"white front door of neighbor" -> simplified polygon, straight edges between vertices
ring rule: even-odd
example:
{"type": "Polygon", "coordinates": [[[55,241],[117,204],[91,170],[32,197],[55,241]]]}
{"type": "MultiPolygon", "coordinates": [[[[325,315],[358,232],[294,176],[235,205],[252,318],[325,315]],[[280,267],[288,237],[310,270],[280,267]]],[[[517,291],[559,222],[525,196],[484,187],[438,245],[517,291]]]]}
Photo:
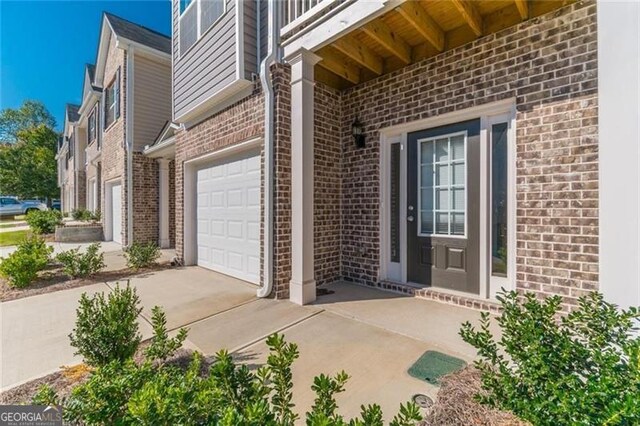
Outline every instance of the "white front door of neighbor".
{"type": "Polygon", "coordinates": [[[112,233],[112,237],[113,241],[122,244],[122,207],[121,188],[121,184],[111,186],[111,207],[112,233]]]}
{"type": "Polygon", "coordinates": [[[222,159],[197,171],[196,177],[197,189],[196,207],[197,227],[197,264],[204,267],[247,281],[258,284],[260,269],[260,192],[261,172],[259,152],[254,150],[222,159]]]}

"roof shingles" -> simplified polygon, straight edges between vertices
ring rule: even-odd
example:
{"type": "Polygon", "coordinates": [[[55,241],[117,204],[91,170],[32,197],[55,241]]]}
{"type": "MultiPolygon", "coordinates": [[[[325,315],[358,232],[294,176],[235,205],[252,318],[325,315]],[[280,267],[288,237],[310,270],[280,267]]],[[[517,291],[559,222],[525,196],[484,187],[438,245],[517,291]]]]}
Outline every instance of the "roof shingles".
{"type": "Polygon", "coordinates": [[[171,38],[154,30],[148,28],[132,22],[109,13],[105,11],[105,16],[116,35],[132,41],[166,53],[171,54],[171,38]]]}

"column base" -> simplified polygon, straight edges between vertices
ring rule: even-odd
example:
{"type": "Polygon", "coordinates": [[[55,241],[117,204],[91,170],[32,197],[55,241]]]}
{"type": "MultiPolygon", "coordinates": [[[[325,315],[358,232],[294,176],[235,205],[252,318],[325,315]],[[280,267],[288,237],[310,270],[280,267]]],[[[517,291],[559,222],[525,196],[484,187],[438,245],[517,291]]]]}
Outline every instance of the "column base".
{"type": "Polygon", "coordinates": [[[316,300],[316,280],[310,280],[302,282],[292,281],[290,283],[290,301],[299,305],[305,305],[310,303],[316,300]]]}

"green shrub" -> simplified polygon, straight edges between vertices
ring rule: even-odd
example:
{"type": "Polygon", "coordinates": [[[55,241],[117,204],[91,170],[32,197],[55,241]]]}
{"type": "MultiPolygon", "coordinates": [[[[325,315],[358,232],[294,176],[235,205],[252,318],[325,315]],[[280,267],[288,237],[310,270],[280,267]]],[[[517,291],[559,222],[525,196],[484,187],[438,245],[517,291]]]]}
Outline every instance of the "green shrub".
{"type": "Polygon", "coordinates": [[[82,208],[78,209],[76,209],[72,210],[71,215],[71,216],[74,220],[81,221],[89,221],[93,220],[94,217],[92,212],[86,209],[82,208]]]}
{"type": "MultiPolygon", "coordinates": [[[[247,365],[237,365],[227,351],[219,351],[208,370],[204,369],[202,356],[195,353],[187,368],[165,363],[155,363],[148,358],[137,364],[130,358],[123,361],[112,361],[96,369],[87,382],[76,387],[68,398],[62,401],[47,389],[41,391],[38,401],[55,401],[63,404],[63,414],[67,423],[92,425],[115,424],[158,425],[271,425],[292,426],[298,417],[293,413],[291,368],[299,353],[295,344],[285,342],[281,335],[272,335],[267,340],[270,351],[268,364],[252,372],[247,365]]],[[[306,415],[308,425],[383,426],[382,411],[378,405],[363,406],[360,418],[347,421],[337,413],[338,408],[334,395],[343,391],[347,376],[343,372],[335,377],[320,376],[314,380],[315,402],[311,412],[306,415]]],[[[421,419],[418,408],[413,404],[401,405],[400,412],[391,422],[392,426],[416,425],[421,419]]],[[[155,335],[166,333],[159,322],[155,335]]]]}
{"type": "Polygon", "coordinates": [[[34,235],[24,239],[18,244],[17,249],[6,258],[0,260],[0,274],[7,279],[10,286],[17,288],[22,288],[26,287],[37,278],[38,272],[45,268],[50,260],[50,256],[53,251],[52,247],[48,246],[42,237],[34,235]]]}
{"type": "Polygon", "coordinates": [[[76,353],[82,356],[87,364],[93,366],[103,366],[114,360],[121,362],[133,356],[141,340],[141,336],[138,330],[137,318],[142,309],[139,305],[140,301],[135,290],[127,284],[125,288],[116,285],[115,289],[105,297],[104,293],[97,293],[90,297],[84,292],[81,297],[76,311],[77,317],[75,327],[70,335],[71,345],[77,349],[76,353]]]}
{"type": "Polygon", "coordinates": [[[62,264],[64,272],[71,278],[84,277],[92,275],[100,271],[106,266],[104,262],[104,253],[99,253],[100,243],[93,243],[87,247],[87,250],[83,253],[80,252],[80,248],[72,249],[60,253],[56,256],[56,260],[62,264]]]}
{"type": "Polygon", "coordinates": [[[555,296],[541,301],[529,293],[520,302],[516,293],[512,292],[498,296],[504,309],[497,322],[501,330],[501,337],[498,341],[490,332],[490,316],[483,314],[479,330],[465,322],[460,333],[465,341],[477,348],[480,359],[476,363],[482,374],[482,385],[487,394],[478,397],[481,402],[512,412],[535,425],[615,425],[640,424],[640,338],[636,328],[640,313],[637,308],[622,310],[604,301],[602,295],[593,293],[580,299],[578,308],[566,316],[560,316],[562,298],[555,296]]]}
{"type": "Polygon", "coordinates": [[[41,234],[49,234],[54,233],[56,226],[62,224],[62,214],[57,210],[36,210],[29,212],[26,217],[26,221],[34,233],[41,234]]]}
{"type": "Polygon", "coordinates": [[[40,387],[36,393],[32,398],[31,403],[35,405],[59,405],[60,403],[59,399],[54,389],[48,384],[45,384],[40,387]]]}
{"type": "Polygon", "coordinates": [[[149,360],[156,361],[154,360],[164,361],[168,358],[180,348],[187,336],[187,329],[181,328],[174,338],[169,338],[166,326],[166,316],[164,312],[159,306],[155,306],[152,310],[152,325],[154,334],[150,344],[145,351],[145,355],[149,360]]]}
{"type": "Polygon", "coordinates": [[[128,247],[123,248],[124,255],[126,259],[128,267],[135,269],[138,269],[150,266],[156,263],[161,254],[158,246],[154,243],[141,243],[135,242],[128,247]]]}
{"type": "Polygon", "coordinates": [[[91,220],[92,220],[96,222],[100,222],[101,218],[101,212],[100,210],[96,210],[92,213],[91,214],[91,220]]]}

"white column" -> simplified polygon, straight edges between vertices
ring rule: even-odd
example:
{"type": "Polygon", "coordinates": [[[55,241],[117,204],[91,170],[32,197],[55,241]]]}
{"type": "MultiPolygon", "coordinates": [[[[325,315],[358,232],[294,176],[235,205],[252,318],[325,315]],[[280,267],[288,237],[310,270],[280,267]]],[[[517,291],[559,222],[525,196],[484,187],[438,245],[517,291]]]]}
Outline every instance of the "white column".
{"type": "Polygon", "coordinates": [[[159,169],[159,243],[161,248],[169,248],[170,244],[169,233],[169,199],[170,195],[169,192],[169,160],[165,159],[158,159],[159,169]]]}
{"type": "Polygon", "coordinates": [[[316,296],[316,285],[314,271],[314,225],[313,220],[314,202],[314,128],[314,66],[321,58],[306,50],[302,49],[290,57],[288,61],[291,66],[291,182],[292,224],[291,239],[292,272],[290,286],[290,301],[302,305],[315,301],[316,296]]]}
{"type": "Polygon", "coordinates": [[[636,1],[627,2],[597,1],[598,49],[598,105],[599,151],[599,175],[600,181],[599,194],[600,290],[608,301],[626,307],[640,305],[640,210],[640,111],[640,4],[636,1]]]}

